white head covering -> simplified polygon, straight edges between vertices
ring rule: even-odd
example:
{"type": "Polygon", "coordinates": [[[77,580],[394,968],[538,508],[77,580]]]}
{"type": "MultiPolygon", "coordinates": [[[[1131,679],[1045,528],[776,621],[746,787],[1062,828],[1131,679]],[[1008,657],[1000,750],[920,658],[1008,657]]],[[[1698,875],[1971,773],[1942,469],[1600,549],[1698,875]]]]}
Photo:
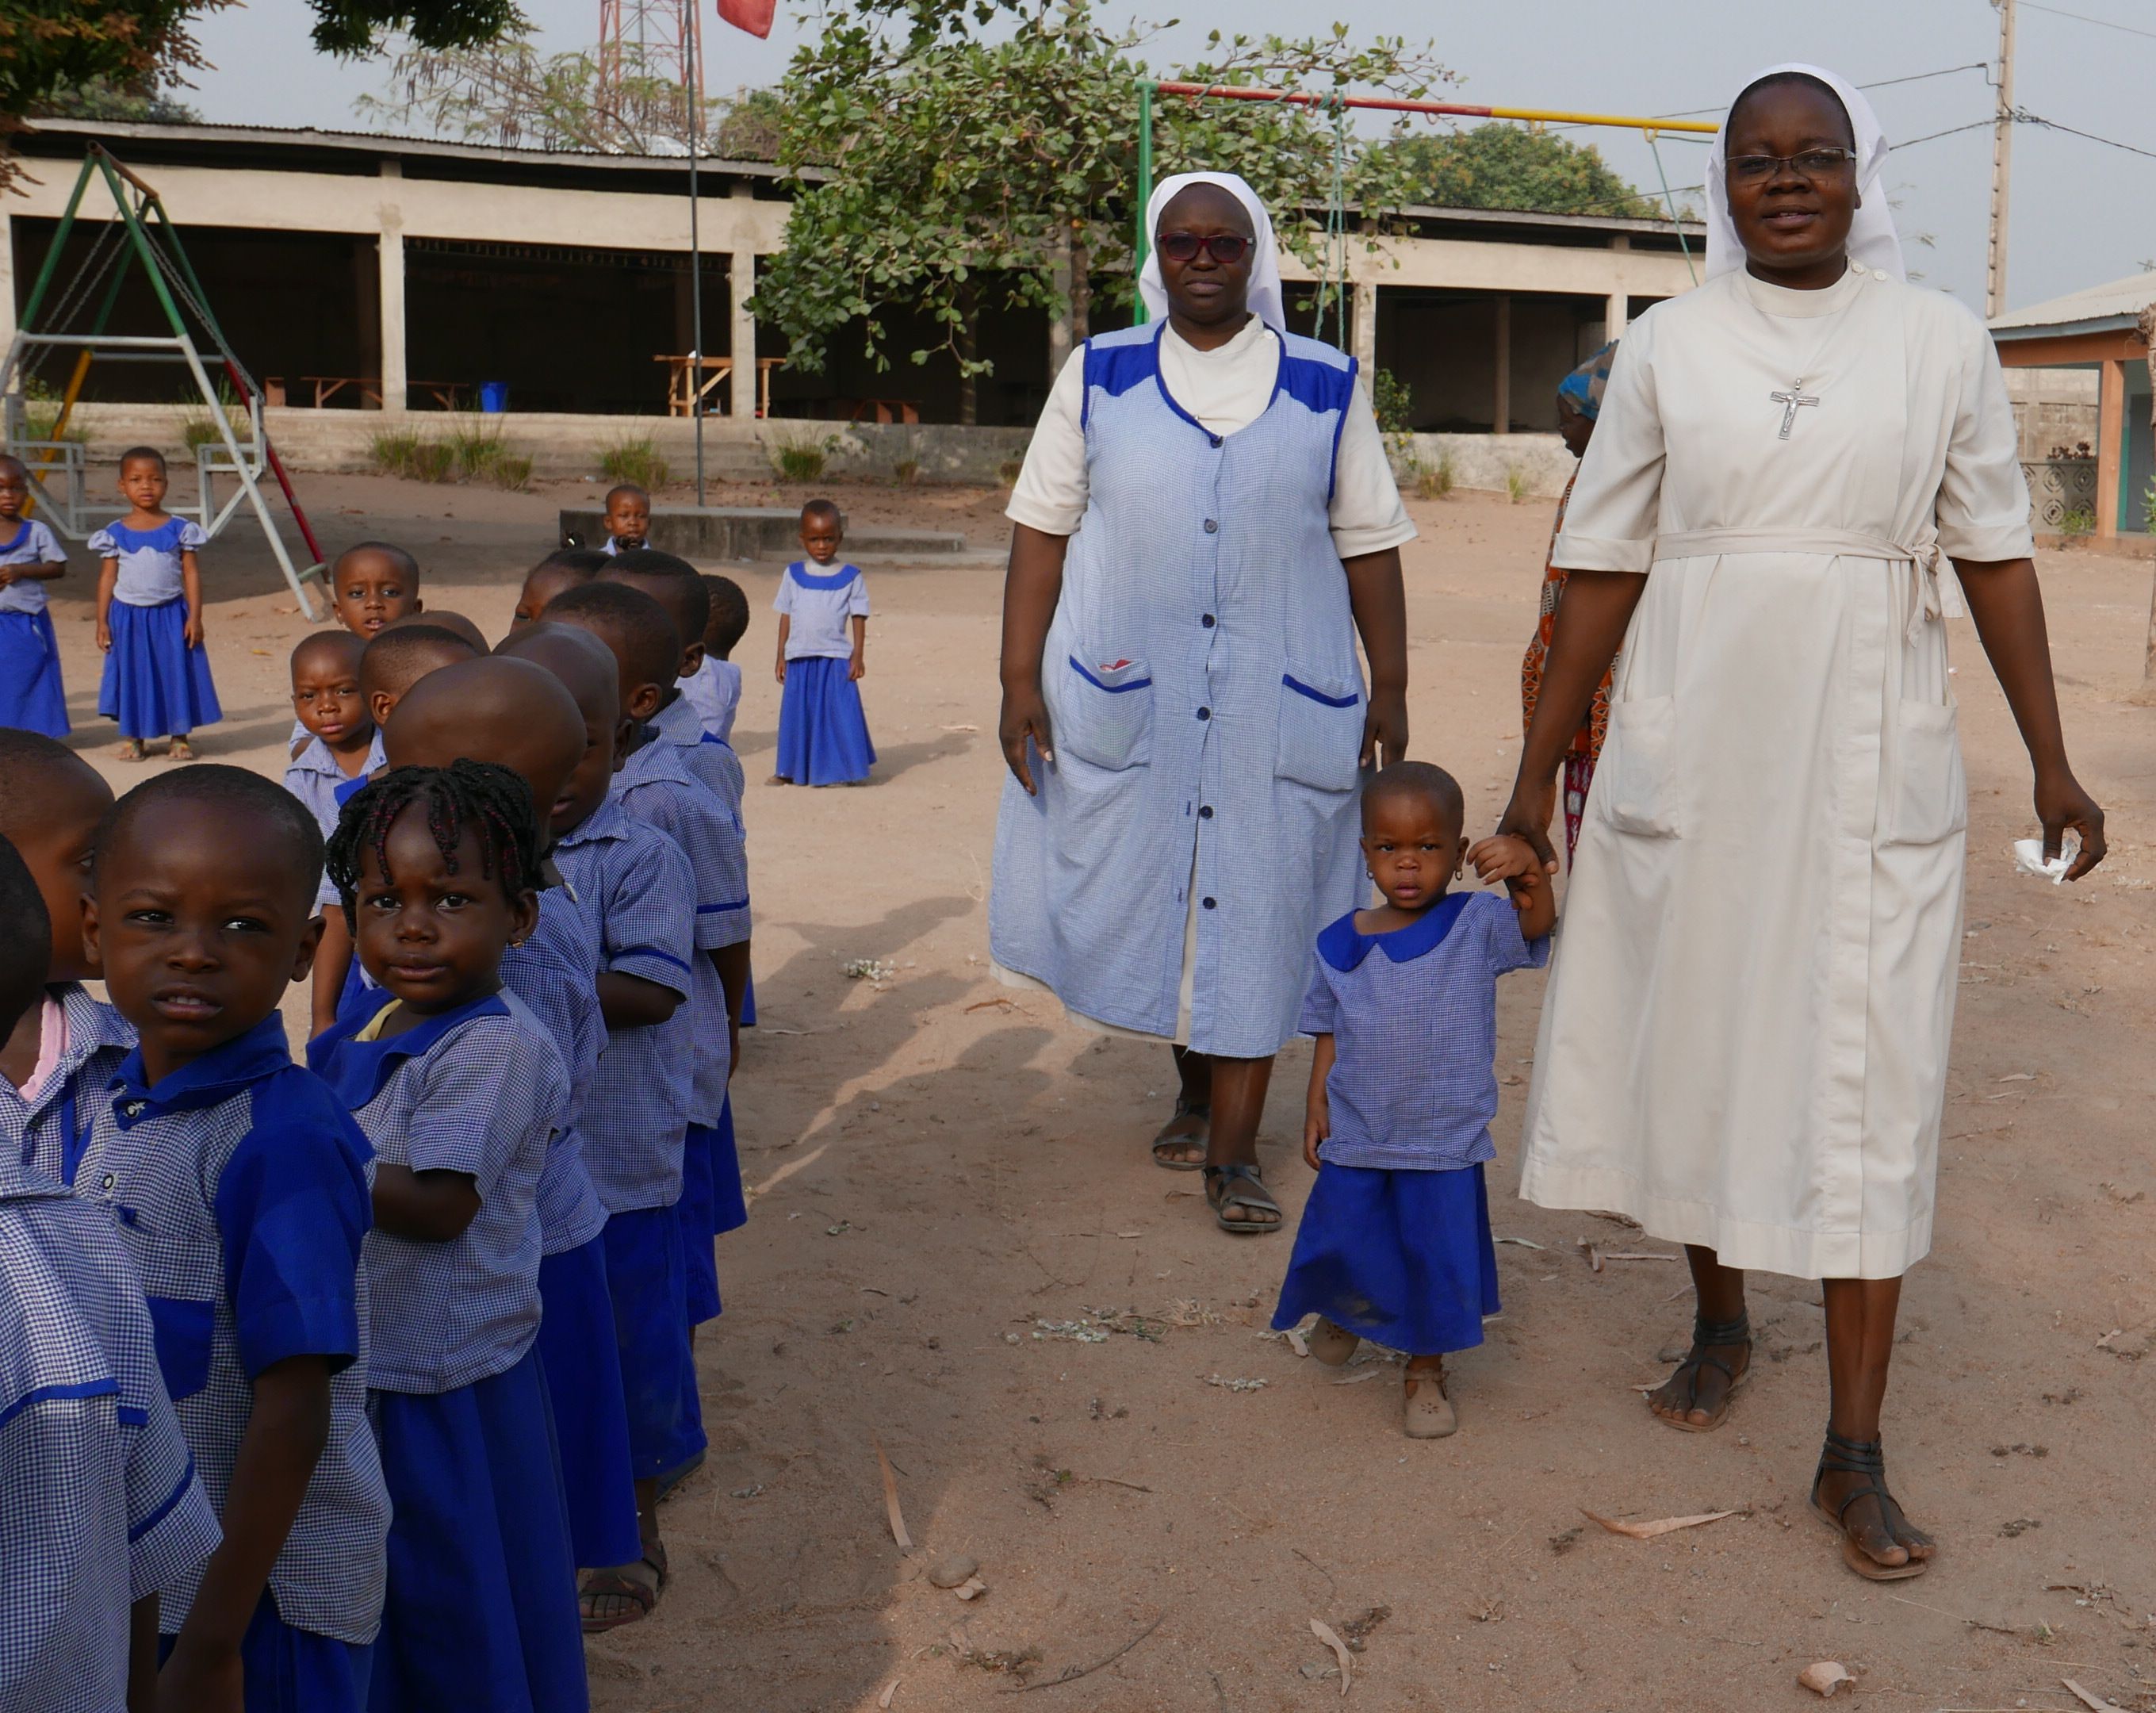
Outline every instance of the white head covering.
{"type": "MultiPolygon", "coordinates": [[[[1241,203],[1250,219],[1255,241],[1250,270],[1249,310],[1276,331],[1287,331],[1277,246],[1269,214],[1247,182],[1231,173],[1193,172],[1172,176],[1154,187],[1145,214],[1148,237],[1157,234],[1161,213],[1176,194],[1194,184],[1211,184],[1226,190],[1241,203]]],[[[1150,321],[1165,320],[1169,311],[1157,247],[1149,241],[1148,252],[1139,278],[1139,291],[1150,321]]]]}
{"type": "MultiPolygon", "coordinates": [[[[1861,198],[1849,237],[1848,249],[1853,260],[1866,268],[1883,270],[1897,280],[1907,279],[1902,253],[1881,177],[1888,146],[1875,112],[1865,95],[1833,73],[1812,64],[1790,64],[1772,67],[1747,81],[1747,89],[1763,78],[1784,73],[1798,73],[1819,80],[1833,90],[1848,113],[1856,139],[1857,190],[1861,198]]],[[[1705,179],[1709,210],[1706,270],[1708,278],[1743,267],[1746,259],[1728,208],[1725,172],[1727,118],[1714,140],[1705,179]]]]}

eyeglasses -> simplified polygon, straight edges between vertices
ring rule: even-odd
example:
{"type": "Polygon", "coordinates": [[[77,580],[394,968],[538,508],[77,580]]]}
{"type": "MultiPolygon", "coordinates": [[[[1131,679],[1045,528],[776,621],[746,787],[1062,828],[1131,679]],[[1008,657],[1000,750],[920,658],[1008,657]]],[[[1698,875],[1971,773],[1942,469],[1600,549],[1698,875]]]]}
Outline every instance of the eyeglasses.
{"type": "Polygon", "coordinates": [[[1219,233],[1204,235],[1181,231],[1160,234],[1156,247],[1163,259],[1181,264],[1192,262],[1202,249],[1220,265],[1231,266],[1241,261],[1251,246],[1251,240],[1233,233],[1219,233]]]}
{"type": "Polygon", "coordinates": [[[1751,154],[1730,157],[1725,164],[1729,177],[1746,183],[1763,183],[1786,167],[1808,179],[1832,177],[1856,159],[1854,151],[1839,147],[1825,147],[1805,151],[1792,157],[1751,154]]]}

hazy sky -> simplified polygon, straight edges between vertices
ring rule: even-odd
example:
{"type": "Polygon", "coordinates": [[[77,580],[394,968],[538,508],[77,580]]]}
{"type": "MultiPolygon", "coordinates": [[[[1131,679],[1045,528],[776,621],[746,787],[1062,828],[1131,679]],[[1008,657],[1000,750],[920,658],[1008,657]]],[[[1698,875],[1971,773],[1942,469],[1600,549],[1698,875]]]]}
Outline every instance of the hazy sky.
{"type": "MultiPolygon", "coordinates": [[[[1753,70],[1789,59],[1811,59],[1862,85],[1974,65],[1995,55],[1998,14],[1987,0],[1819,0],[1738,8],[1721,0],[1518,0],[1505,7],[1443,0],[1191,0],[1154,7],[1103,0],[1102,14],[1116,22],[1180,12],[1188,20],[1161,35],[1147,53],[1156,69],[1201,57],[1213,27],[1291,32],[1337,18],[1363,39],[1380,33],[1434,39],[1439,55],[1459,76],[1458,99],[1479,104],[1671,115],[1724,102],[1753,70]]],[[[2016,307],[2138,271],[2156,252],[2156,159],[2025,124],[2016,128],[2008,303],[2016,307]]],[[[2156,118],[2146,95],[2156,78],[2156,9],[2143,0],[2066,0],[2064,11],[2128,27],[2109,28],[2021,1],[2015,100],[2027,112],[2156,152],[2156,118]]],[[[310,11],[293,0],[265,0],[211,16],[199,33],[213,65],[189,99],[213,121],[354,129],[352,101],[382,84],[381,64],[341,64],[312,54],[305,35],[310,11]]],[[[1988,125],[1895,152],[1887,173],[1912,269],[1981,309],[1991,139],[1988,125]]],[[[1989,119],[1994,98],[1983,70],[1969,69],[1870,90],[1891,141],[1910,139],[1989,119]]],[[[707,9],[706,82],[714,91],[775,81],[810,23],[785,5],[772,40],[762,43],[718,23],[707,9]]],[[[550,50],[583,47],[596,40],[599,0],[521,0],[550,50]]],[[[1656,188],[1655,159],[1635,133],[1589,132],[1614,164],[1645,188],[1656,188]]],[[[1661,149],[1673,188],[1698,184],[1704,148],[1666,137],[1661,149]]]]}

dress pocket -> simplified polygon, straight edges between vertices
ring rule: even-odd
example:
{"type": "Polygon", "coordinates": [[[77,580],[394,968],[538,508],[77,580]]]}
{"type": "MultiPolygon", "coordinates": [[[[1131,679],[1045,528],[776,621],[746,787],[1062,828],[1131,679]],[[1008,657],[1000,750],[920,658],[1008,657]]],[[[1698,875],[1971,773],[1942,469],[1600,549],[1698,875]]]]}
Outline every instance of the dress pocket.
{"type": "Polygon", "coordinates": [[[214,1309],[212,1302],[150,1295],[146,1299],[152,1323],[155,1353],[168,1395],[177,1403],[201,1391],[207,1384],[212,1352],[214,1309]]]}
{"type": "Polygon", "coordinates": [[[1958,738],[1958,706],[1951,701],[1939,703],[1902,701],[1898,706],[1891,775],[1881,830],[1881,844],[1933,844],[1964,831],[1967,825],[1966,773],[1958,738]]]}
{"type": "Polygon", "coordinates": [[[1679,801],[1681,783],[1676,777],[1672,758],[1676,720],[1674,697],[1667,696],[1614,702],[1610,707],[1608,736],[1589,797],[1605,821],[1617,831],[1644,837],[1676,837],[1682,832],[1679,801]]]}
{"type": "Polygon", "coordinates": [[[1066,671],[1060,675],[1061,693],[1055,698],[1053,740],[1058,750],[1106,770],[1122,770],[1149,762],[1153,708],[1152,679],[1146,662],[1106,653],[1092,662],[1069,656],[1066,671]]]}
{"type": "Polygon", "coordinates": [[[1355,788],[1366,718],[1360,682],[1356,676],[1314,673],[1291,665],[1281,679],[1277,733],[1276,775],[1319,790],[1342,793],[1355,788]]]}

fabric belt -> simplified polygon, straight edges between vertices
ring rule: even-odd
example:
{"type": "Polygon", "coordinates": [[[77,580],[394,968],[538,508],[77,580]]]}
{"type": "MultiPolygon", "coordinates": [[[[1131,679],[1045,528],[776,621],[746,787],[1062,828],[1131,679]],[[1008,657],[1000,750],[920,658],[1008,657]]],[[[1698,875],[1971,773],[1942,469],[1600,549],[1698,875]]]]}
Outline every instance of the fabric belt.
{"type": "Polygon", "coordinates": [[[1920,640],[1924,627],[1949,611],[1962,616],[1961,603],[1956,599],[1950,606],[1942,594],[1940,568],[1943,557],[1936,532],[1927,530],[1914,543],[1901,543],[1864,532],[1818,529],[1762,530],[1719,528],[1661,534],[1655,543],[1656,559],[1762,553],[1810,553],[1912,563],[1916,571],[1917,597],[1904,635],[1912,646],[1920,640]]]}

